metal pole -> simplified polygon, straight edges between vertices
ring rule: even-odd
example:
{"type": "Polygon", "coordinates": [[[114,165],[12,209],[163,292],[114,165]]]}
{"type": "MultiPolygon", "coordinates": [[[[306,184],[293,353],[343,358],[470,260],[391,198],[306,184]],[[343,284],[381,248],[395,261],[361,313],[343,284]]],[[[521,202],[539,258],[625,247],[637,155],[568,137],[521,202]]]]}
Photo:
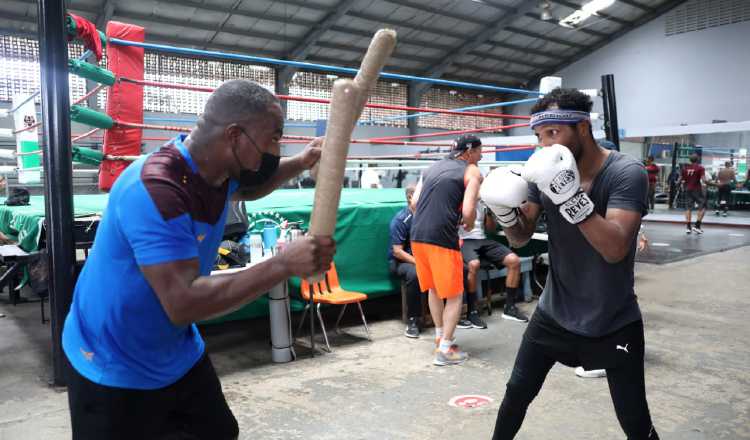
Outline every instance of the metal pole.
{"type": "Polygon", "coordinates": [[[601,76],[602,82],[603,106],[605,119],[604,122],[604,126],[607,139],[615,144],[617,151],[620,151],[619,128],[617,118],[616,99],[615,95],[614,76],[611,74],[601,76]]]}
{"type": "MultiPolygon", "coordinates": [[[[677,189],[676,180],[670,179],[669,209],[671,209],[675,206],[677,193],[677,189]]],[[[672,167],[672,172],[676,172],[677,168],[677,163],[679,151],[679,144],[674,141],[672,149],[672,159],[671,163],[672,167]]]]}
{"type": "Polygon", "coordinates": [[[73,237],[73,213],[71,139],[69,112],[70,107],[67,62],[67,45],[65,37],[64,2],[59,0],[38,0],[38,22],[41,74],[41,89],[44,150],[43,161],[44,169],[46,240],[50,274],[50,295],[53,373],[53,384],[60,386],[65,385],[67,362],[61,344],[63,324],[71,303],[74,282],[75,260],[73,237]]]}

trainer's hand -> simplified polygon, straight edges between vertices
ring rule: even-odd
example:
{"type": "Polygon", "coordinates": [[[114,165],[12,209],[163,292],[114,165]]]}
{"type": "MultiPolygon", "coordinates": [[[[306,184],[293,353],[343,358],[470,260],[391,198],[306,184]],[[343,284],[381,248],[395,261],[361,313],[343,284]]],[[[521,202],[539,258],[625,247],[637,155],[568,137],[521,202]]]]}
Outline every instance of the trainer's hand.
{"type": "Polygon", "coordinates": [[[593,203],[586,193],[581,189],[579,173],[575,159],[571,151],[565,146],[557,144],[537,150],[527,161],[522,171],[521,176],[528,181],[536,184],[540,190],[556,205],[558,205],[560,214],[570,223],[577,224],[588,218],[593,212],[594,207],[593,203]]]}
{"type": "Polygon", "coordinates": [[[330,268],[336,249],[335,241],[330,237],[306,236],[287,244],[279,255],[281,262],[287,270],[290,276],[296,276],[301,278],[305,278],[326,272],[330,268]]]}
{"type": "Polygon", "coordinates": [[[638,241],[637,247],[637,251],[639,252],[643,252],[647,250],[649,246],[649,244],[648,240],[645,235],[641,235],[638,241]]]}
{"type": "Polygon", "coordinates": [[[480,188],[480,198],[494,215],[501,227],[506,228],[510,227],[516,224],[518,220],[518,213],[517,209],[527,199],[528,187],[527,182],[520,176],[521,170],[517,167],[505,167],[492,170],[484,180],[480,188]]]}
{"type": "Polygon", "coordinates": [[[319,160],[321,156],[322,148],[324,137],[317,137],[311,141],[299,155],[301,163],[304,169],[307,170],[311,169],[319,160]]]}

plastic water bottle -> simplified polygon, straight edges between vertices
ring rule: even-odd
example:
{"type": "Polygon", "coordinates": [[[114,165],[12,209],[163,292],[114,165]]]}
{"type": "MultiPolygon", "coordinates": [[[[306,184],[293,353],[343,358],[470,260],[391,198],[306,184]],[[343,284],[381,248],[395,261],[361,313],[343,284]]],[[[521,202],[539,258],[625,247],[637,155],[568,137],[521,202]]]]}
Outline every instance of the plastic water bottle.
{"type": "Polygon", "coordinates": [[[240,239],[238,243],[244,255],[248,256],[251,254],[251,250],[250,241],[251,234],[248,232],[242,237],[240,239]]]}
{"type": "Polygon", "coordinates": [[[287,242],[287,240],[288,230],[282,225],[276,244],[276,250],[275,254],[278,254],[278,252],[282,251],[287,242]]]}
{"type": "Polygon", "coordinates": [[[264,255],[268,256],[272,256],[276,247],[276,243],[278,239],[277,231],[275,225],[266,225],[263,230],[262,233],[263,246],[264,250],[264,255]]]}
{"type": "Polygon", "coordinates": [[[250,258],[251,262],[256,263],[263,259],[263,242],[261,234],[252,234],[250,237],[250,258]]]}

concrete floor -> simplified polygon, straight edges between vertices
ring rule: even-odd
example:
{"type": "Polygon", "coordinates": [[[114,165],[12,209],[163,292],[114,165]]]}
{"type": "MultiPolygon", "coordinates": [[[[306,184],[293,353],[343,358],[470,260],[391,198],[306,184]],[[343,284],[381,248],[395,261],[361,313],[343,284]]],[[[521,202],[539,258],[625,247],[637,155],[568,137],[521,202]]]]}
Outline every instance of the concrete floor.
{"type": "MultiPolygon", "coordinates": [[[[432,367],[432,332],[415,341],[402,336],[403,326],[397,321],[398,301],[374,300],[364,308],[372,324],[373,342],[366,341],[352,311],[348,335],[333,338],[334,352],[310,359],[301,347],[298,361],[282,365],[271,364],[266,320],[234,323],[202,329],[228,400],[241,425],[241,439],[419,439],[447,438],[488,439],[524,327],[501,319],[499,309],[488,319],[488,330],[459,330],[458,339],[472,357],[465,365],[454,367],[432,367]],[[458,394],[484,394],[496,400],[489,406],[471,409],[448,407],[448,400],[458,394]]],[[[637,287],[646,327],[646,372],[648,395],[653,418],[663,440],[750,439],[750,336],[748,273],[750,246],[664,265],[637,264],[637,287]]],[[[0,440],[43,438],[47,440],[70,438],[66,393],[47,387],[49,326],[38,324],[38,304],[11,306],[2,304],[0,312],[0,368],[0,440]]],[[[578,379],[570,368],[558,365],[552,369],[517,438],[524,440],[575,439],[623,439],[610,402],[606,379],[578,379]]],[[[335,313],[327,315],[327,321],[335,320],[335,313]]],[[[523,306],[531,312],[534,303],[523,306]]]]}
{"type": "Polygon", "coordinates": [[[731,227],[712,224],[702,226],[704,234],[686,234],[685,224],[681,225],[655,222],[644,223],[642,231],[646,234],[650,244],[645,251],[636,255],[636,261],[644,263],[662,264],[669,263],[702,255],[724,251],[738,247],[750,245],[750,230],[746,228],[731,227]]]}
{"type": "MultiPolygon", "coordinates": [[[[715,214],[715,207],[711,206],[705,213],[703,221],[704,225],[714,225],[737,226],[745,227],[750,226],[750,212],[747,208],[730,210],[727,217],[720,216],[715,214]]],[[[680,208],[671,209],[665,204],[655,204],[655,210],[644,217],[644,223],[685,223],[685,210],[680,208]]],[[[697,210],[692,210],[692,221],[695,222],[697,218],[697,210]]]]}

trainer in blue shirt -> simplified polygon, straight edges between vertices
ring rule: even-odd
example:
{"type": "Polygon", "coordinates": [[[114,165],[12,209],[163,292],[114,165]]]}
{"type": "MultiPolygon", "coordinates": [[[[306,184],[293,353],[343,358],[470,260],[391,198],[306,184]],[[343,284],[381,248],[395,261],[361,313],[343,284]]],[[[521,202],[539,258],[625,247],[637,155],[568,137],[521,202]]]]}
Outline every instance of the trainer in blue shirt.
{"type": "Polygon", "coordinates": [[[73,438],[148,439],[183,435],[192,438],[232,439],[238,436],[238,424],[227,404],[195,322],[230,312],[253,300],[290,276],[305,277],[328,269],[336,248],[331,238],[307,238],[288,244],[279,255],[241,272],[229,275],[209,276],[223,232],[229,200],[254,200],[266,195],[292,177],[313,166],[320,156],[319,139],[309,144],[299,155],[279,160],[280,142],[283,130],[283,113],[276,97],[258,84],[240,79],[222,83],[207,100],[204,111],[190,135],[178,137],[154,153],[137,160],[123,172],[114,185],[93,246],[76,285],[73,300],[63,331],[63,347],[72,367],[68,386],[73,438]]]}

